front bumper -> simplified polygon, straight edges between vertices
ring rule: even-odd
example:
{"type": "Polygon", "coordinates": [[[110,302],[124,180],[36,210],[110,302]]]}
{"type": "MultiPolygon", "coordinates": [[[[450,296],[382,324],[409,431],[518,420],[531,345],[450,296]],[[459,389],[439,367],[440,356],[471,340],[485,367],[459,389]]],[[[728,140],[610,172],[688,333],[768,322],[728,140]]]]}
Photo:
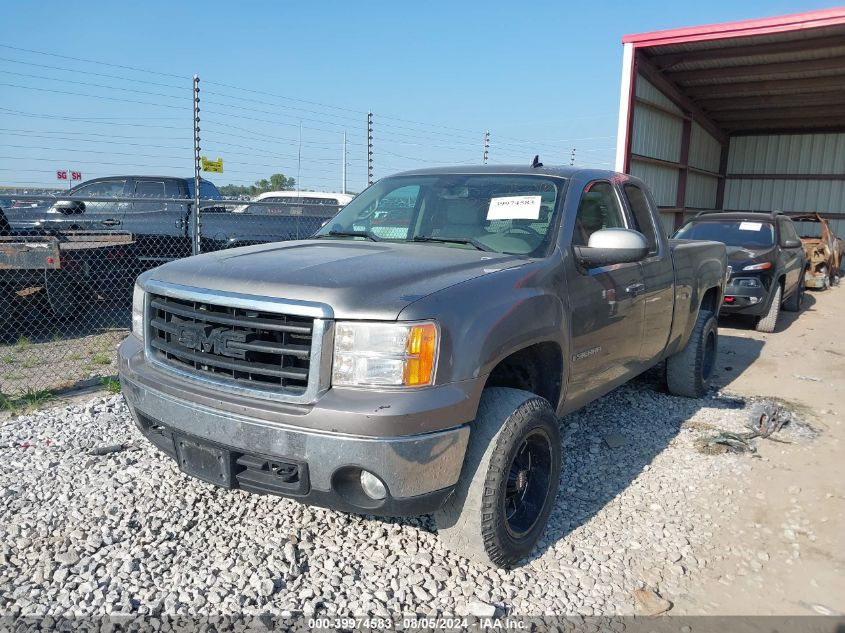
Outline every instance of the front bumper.
{"type": "Polygon", "coordinates": [[[830,282],[829,275],[826,271],[813,273],[808,269],[805,274],[805,287],[813,289],[823,289],[827,288],[830,282]]]}
{"type": "Polygon", "coordinates": [[[140,340],[130,335],[120,347],[120,377],[125,398],[139,429],[155,445],[178,462],[184,471],[222,486],[295,498],[305,503],[355,512],[388,516],[424,514],[439,509],[451,493],[459,477],[469,436],[469,422],[475,415],[477,385],[461,383],[414,392],[369,392],[334,389],[325,392],[314,405],[294,405],[244,398],[207,388],[168,374],[146,360],[140,340]],[[365,495],[359,481],[362,468],[375,475],[388,490],[385,499],[375,500],[365,495]],[[360,429],[407,428],[408,420],[417,421],[418,432],[404,435],[366,435],[360,429]],[[185,446],[220,463],[205,470],[192,467],[185,446]]]}
{"type": "Polygon", "coordinates": [[[763,315],[768,311],[769,305],[768,289],[759,281],[757,287],[740,286],[736,279],[730,279],[727,285],[720,310],[720,314],[732,314],[763,315]]]}

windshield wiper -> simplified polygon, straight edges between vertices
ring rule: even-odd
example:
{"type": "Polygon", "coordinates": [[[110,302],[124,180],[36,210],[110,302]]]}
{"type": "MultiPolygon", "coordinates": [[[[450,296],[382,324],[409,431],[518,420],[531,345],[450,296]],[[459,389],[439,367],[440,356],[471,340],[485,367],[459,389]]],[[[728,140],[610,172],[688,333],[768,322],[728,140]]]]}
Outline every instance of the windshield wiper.
{"type": "Polygon", "coordinates": [[[375,242],[380,241],[380,238],[367,231],[346,231],[332,230],[325,234],[314,235],[314,239],[316,239],[328,236],[337,237],[363,237],[375,242]]]}
{"type": "Polygon", "coordinates": [[[474,238],[468,237],[463,238],[455,237],[444,237],[422,236],[414,236],[408,241],[415,242],[434,242],[453,243],[470,245],[482,251],[489,252],[496,252],[491,248],[474,238]]]}

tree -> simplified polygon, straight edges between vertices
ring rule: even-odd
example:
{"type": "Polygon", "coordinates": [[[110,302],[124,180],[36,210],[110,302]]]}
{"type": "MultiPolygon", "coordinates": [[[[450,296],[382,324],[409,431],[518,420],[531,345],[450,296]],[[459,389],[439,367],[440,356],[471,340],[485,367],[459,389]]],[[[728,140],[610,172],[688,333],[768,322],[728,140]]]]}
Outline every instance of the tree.
{"type": "Polygon", "coordinates": [[[296,182],[294,178],[288,177],[281,173],[276,173],[267,178],[257,180],[253,185],[247,186],[229,184],[219,187],[220,193],[224,196],[253,196],[270,191],[275,191],[294,190],[296,187],[296,182]]]}
{"type": "Polygon", "coordinates": [[[270,183],[272,190],[277,191],[291,190],[295,189],[295,179],[291,177],[287,177],[283,174],[277,173],[270,176],[270,183]]]}

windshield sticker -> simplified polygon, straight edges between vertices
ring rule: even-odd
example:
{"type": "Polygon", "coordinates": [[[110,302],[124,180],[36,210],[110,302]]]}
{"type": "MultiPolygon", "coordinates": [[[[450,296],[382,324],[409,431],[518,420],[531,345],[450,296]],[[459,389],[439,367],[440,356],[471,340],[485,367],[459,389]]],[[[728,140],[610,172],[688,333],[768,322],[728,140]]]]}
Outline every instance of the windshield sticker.
{"type": "Polygon", "coordinates": [[[739,226],[739,230],[744,231],[760,231],[763,225],[759,222],[741,222],[739,226]]]}
{"type": "Polygon", "coordinates": [[[538,195],[536,196],[516,196],[492,198],[489,205],[487,216],[487,220],[512,220],[516,219],[535,220],[539,219],[542,197],[538,195]]]}

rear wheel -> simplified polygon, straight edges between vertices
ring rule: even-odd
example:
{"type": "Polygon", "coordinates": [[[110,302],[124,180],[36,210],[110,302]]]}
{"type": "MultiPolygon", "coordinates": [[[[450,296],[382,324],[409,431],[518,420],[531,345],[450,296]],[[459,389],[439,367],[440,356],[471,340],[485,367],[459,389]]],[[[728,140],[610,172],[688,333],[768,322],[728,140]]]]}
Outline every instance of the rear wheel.
{"type": "Polygon", "coordinates": [[[472,423],[470,439],[461,476],[455,493],[445,506],[434,514],[440,539],[449,549],[476,562],[486,565],[509,568],[528,555],[543,533],[557,493],[561,464],[561,443],[557,419],[550,405],[545,399],[525,391],[507,388],[488,388],[483,392],[476,420],[472,423]]]}
{"type": "Polygon", "coordinates": [[[718,347],[718,330],[715,316],[711,311],[701,309],[699,313],[694,328],[686,345],[683,349],[667,359],[666,366],[666,381],[669,392],[674,395],[695,398],[703,396],[707,390],[714,372],[718,347]]]}
{"type": "Polygon", "coordinates": [[[792,312],[799,312],[803,306],[805,295],[805,280],[803,275],[795,292],[788,298],[787,298],[783,305],[784,310],[792,312]]]}
{"type": "Polygon", "coordinates": [[[778,283],[768,311],[766,315],[759,317],[754,328],[759,332],[770,333],[774,332],[776,327],[781,307],[782,295],[782,286],[778,283]]]}

